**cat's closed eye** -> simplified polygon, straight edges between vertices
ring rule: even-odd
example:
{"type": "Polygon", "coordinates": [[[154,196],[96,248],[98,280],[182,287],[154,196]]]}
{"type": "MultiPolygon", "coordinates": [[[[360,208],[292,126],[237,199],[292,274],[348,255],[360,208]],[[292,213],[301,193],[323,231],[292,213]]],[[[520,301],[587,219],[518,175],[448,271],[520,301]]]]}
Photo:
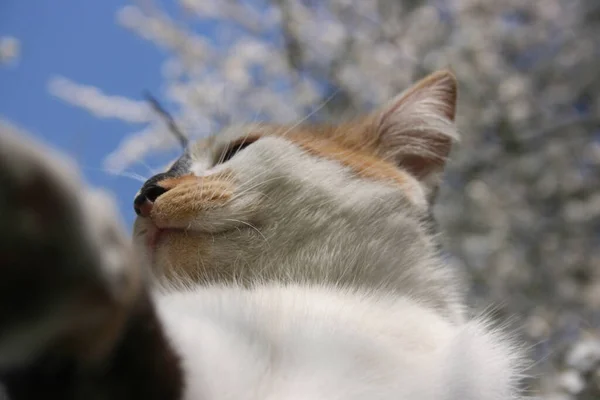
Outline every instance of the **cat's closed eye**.
{"type": "Polygon", "coordinates": [[[233,142],[227,145],[218,153],[219,157],[215,160],[215,164],[220,164],[228,161],[241,151],[253,143],[258,139],[251,137],[247,137],[233,142]]]}

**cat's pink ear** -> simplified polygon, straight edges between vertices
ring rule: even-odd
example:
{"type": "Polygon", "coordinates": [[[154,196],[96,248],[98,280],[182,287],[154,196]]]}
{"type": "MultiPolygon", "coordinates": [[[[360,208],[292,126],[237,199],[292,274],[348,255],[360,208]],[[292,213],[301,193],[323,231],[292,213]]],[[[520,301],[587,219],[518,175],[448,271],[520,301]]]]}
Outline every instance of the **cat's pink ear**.
{"type": "Polygon", "coordinates": [[[399,95],[382,108],[376,118],[379,149],[380,154],[387,159],[391,160],[421,181],[428,192],[435,191],[454,140],[458,139],[458,134],[454,124],[457,96],[457,80],[450,71],[440,71],[430,75],[399,95]]]}

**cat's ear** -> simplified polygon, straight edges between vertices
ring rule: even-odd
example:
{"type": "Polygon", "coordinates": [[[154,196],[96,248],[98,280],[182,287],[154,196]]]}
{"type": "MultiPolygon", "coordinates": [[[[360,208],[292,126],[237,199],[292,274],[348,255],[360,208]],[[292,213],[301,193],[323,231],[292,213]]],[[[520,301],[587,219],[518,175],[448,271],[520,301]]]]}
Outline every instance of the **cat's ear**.
{"type": "Polygon", "coordinates": [[[436,191],[444,168],[454,140],[458,139],[458,134],[454,123],[457,98],[457,80],[450,71],[445,70],[433,73],[399,95],[377,112],[376,119],[379,151],[382,156],[394,162],[400,167],[408,171],[421,182],[430,196],[436,191]]]}

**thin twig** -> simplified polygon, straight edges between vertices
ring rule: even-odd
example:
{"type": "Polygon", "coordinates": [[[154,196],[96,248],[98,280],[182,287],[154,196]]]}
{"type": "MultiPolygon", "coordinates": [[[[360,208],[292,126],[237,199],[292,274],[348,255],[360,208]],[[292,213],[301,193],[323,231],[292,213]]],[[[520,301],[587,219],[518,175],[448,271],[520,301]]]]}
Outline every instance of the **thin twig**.
{"type": "Polygon", "coordinates": [[[144,96],[151,105],[154,111],[158,113],[166,122],[168,127],[172,134],[176,136],[179,141],[184,149],[187,147],[189,140],[178,127],[170,113],[165,110],[158,101],[155,97],[153,97],[149,91],[145,91],[144,96]]]}

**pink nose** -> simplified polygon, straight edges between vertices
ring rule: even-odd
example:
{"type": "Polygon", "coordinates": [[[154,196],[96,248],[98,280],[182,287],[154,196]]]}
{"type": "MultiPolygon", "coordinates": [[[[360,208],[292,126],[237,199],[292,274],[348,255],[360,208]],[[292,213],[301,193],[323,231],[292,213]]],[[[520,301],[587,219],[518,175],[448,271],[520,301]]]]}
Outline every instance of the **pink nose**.
{"type": "Polygon", "coordinates": [[[138,215],[139,215],[143,217],[149,217],[151,213],[153,207],[153,203],[150,201],[146,199],[143,203],[138,206],[137,205],[137,209],[138,215]]]}
{"type": "Polygon", "coordinates": [[[169,190],[155,184],[150,184],[143,187],[139,195],[135,198],[134,203],[134,209],[137,215],[144,217],[149,217],[153,208],[153,204],[157,199],[161,195],[169,190]]]}

